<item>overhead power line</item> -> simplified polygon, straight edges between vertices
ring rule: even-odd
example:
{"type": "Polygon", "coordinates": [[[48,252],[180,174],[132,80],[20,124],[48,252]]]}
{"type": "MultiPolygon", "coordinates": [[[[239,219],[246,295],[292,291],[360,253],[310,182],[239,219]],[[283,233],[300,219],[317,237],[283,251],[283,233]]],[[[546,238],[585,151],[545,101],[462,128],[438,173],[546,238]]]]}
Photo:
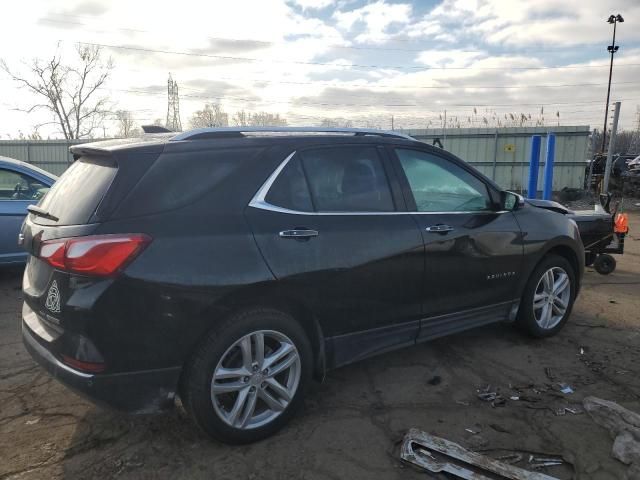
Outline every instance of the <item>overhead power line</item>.
{"type": "MultiPolygon", "coordinates": [[[[403,66],[381,65],[351,64],[345,64],[325,62],[317,62],[243,57],[179,51],[154,49],[127,45],[117,45],[101,43],[87,42],[79,42],[79,44],[105,48],[144,52],[205,58],[211,58],[222,60],[244,61],[248,62],[282,64],[291,64],[315,66],[329,66],[339,68],[385,69],[412,70],[539,70],[562,69],[575,69],[608,68],[608,65],[578,65],[556,66],[522,67],[444,67],[422,66],[403,66]]],[[[628,66],[640,66],[640,63],[630,63],[626,64],[616,64],[617,68],[628,66]]]]}
{"type": "MultiPolygon", "coordinates": [[[[435,101],[419,103],[342,103],[295,101],[295,99],[291,100],[278,100],[274,101],[220,94],[208,94],[205,92],[200,92],[203,94],[182,94],[181,97],[193,98],[207,100],[236,100],[254,104],[277,105],[286,104],[290,104],[297,107],[304,106],[369,107],[383,107],[388,108],[411,107],[417,107],[422,108],[430,106],[439,105],[435,101]]],[[[460,104],[444,103],[441,105],[456,107],[456,106],[477,107],[531,106],[564,105],[573,105],[597,103],[602,103],[598,101],[591,102],[571,102],[521,103],[499,104],[486,104],[476,103],[460,104]]],[[[163,92],[157,92],[144,90],[122,89],[109,89],[105,87],[102,89],[124,92],[136,95],[164,96],[163,92]]],[[[637,98],[628,98],[623,100],[634,100],[637,98]]]]}
{"type": "MultiPolygon", "coordinates": [[[[380,51],[399,52],[412,52],[417,53],[429,50],[429,48],[406,48],[373,46],[365,44],[356,45],[330,44],[326,48],[350,50],[380,51]]],[[[272,45],[287,45],[291,42],[283,41],[267,40],[248,38],[238,38],[211,36],[204,36],[205,39],[216,42],[225,42],[248,43],[263,44],[265,49],[272,45]]],[[[562,52],[566,53],[569,50],[578,50],[584,52],[585,47],[599,48],[598,44],[580,44],[573,47],[549,48],[545,47],[542,49],[537,48],[529,49],[528,48],[516,49],[511,52],[501,52],[518,54],[527,53],[539,53],[562,52]]],[[[97,31],[91,25],[85,22],[62,20],[48,17],[38,18],[38,22],[54,23],[76,25],[91,27],[93,32],[97,31]]],[[[106,30],[101,30],[101,32],[109,32],[116,31],[153,34],[162,32],[145,29],[117,27],[111,27],[106,30]]],[[[50,16],[66,18],[92,18],[79,15],[67,14],[49,13],[50,16]]],[[[418,37],[412,39],[392,38],[391,41],[402,42],[414,42],[420,38],[418,37]]],[[[454,49],[458,52],[472,53],[481,51],[478,49],[468,50],[466,49],[454,49]]],[[[311,36],[298,39],[323,40],[325,39],[311,36]]],[[[347,41],[342,37],[330,36],[327,38],[339,38],[340,40],[347,41]]]]}

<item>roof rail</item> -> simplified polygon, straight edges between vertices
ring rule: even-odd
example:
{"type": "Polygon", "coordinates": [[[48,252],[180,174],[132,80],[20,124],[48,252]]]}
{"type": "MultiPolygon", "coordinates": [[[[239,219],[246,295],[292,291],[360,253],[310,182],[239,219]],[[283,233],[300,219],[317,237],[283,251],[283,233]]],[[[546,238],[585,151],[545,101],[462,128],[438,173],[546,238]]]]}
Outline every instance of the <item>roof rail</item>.
{"type": "Polygon", "coordinates": [[[299,127],[214,127],[210,128],[200,128],[180,133],[170,139],[170,141],[178,141],[192,139],[196,139],[197,137],[208,138],[235,136],[240,136],[246,133],[292,133],[333,134],[351,134],[355,136],[366,136],[370,135],[375,136],[403,138],[403,139],[416,140],[408,135],[392,131],[370,129],[350,128],[299,127]]]}

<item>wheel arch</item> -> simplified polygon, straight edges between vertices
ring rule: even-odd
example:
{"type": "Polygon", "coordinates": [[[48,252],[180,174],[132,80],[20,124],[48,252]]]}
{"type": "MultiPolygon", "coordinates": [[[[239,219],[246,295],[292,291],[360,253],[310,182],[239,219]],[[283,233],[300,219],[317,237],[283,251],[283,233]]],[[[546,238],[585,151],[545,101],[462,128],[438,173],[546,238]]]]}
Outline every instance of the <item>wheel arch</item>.
{"type": "Polygon", "coordinates": [[[560,244],[553,247],[548,250],[543,256],[543,258],[554,254],[563,257],[568,260],[574,270],[575,277],[579,286],[580,280],[580,263],[578,257],[576,253],[572,248],[567,245],[560,244]]]}
{"type": "MultiPolygon", "coordinates": [[[[203,337],[219,323],[232,316],[244,311],[259,309],[273,309],[289,315],[302,326],[311,344],[313,356],[313,374],[316,379],[322,381],[326,372],[325,338],[321,325],[310,309],[302,302],[290,297],[281,295],[271,289],[260,292],[252,289],[243,292],[239,292],[220,301],[206,309],[201,315],[212,319],[203,333],[203,337]]],[[[199,342],[191,350],[191,354],[198,349],[199,342]]],[[[185,360],[185,365],[189,360],[189,356],[185,360]]]]}

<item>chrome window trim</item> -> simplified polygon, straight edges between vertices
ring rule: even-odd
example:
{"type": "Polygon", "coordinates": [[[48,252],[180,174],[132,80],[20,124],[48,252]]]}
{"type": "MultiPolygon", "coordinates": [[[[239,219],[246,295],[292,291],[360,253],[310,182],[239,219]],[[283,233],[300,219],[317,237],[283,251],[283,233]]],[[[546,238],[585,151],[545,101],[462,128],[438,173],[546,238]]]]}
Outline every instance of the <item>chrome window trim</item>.
{"type": "Polygon", "coordinates": [[[250,207],[280,213],[296,215],[323,216],[351,216],[374,215],[432,215],[455,214],[467,214],[490,213],[499,214],[506,213],[506,210],[496,211],[496,212],[484,210],[480,211],[443,211],[431,212],[409,211],[397,211],[387,212],[383,211],[343,212],[311,212],[299,211],[286,208],[271,204],[265,200],[268,194],[270,189],[282,171],[298,151],[292,151],[278,166],[267,179],[254,196],[248,205],[250,207]]]}

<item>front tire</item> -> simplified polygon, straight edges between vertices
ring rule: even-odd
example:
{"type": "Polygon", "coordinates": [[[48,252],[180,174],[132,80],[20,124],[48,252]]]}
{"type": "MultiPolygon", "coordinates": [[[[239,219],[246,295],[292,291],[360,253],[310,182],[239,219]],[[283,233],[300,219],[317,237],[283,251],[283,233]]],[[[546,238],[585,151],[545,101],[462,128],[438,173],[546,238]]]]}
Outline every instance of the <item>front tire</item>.
{"type": "Polygon", "coordinates": [[[185,408],[198,426],[210,436],[225,443],[240,444],[255,442],[273,434],[287,423],[301,404],[312,373],[312,349],[304,330],[293,318],[279,311],[268,309],[255,309],[234,315],[212,330],[203,341],[187,366],[181,388],[181,398],[185,408]]]}
{"type": "Polygon", "coordinates": [[[526,285],[521,302],[517,323],[522,328],[530,335],[536,337],[548,337],[554,335],[561,330],[570,315],[575,298],[576,286],[575,273],[571,264],[566,258],[553,254],[545,257],[535,269],[526,285]]]}

